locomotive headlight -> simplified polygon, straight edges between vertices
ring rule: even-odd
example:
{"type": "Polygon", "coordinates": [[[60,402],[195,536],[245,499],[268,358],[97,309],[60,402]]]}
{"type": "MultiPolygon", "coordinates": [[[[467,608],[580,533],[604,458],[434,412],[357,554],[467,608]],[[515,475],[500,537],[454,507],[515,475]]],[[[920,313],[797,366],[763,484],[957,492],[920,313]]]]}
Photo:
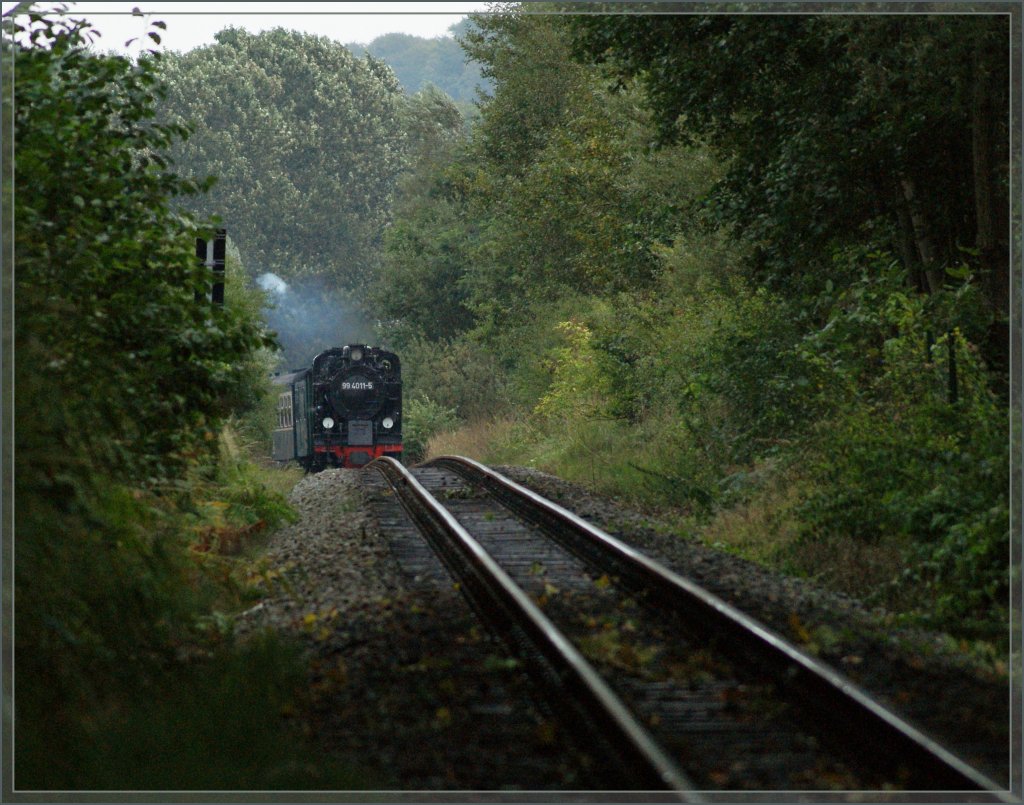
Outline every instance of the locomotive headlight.
{"type": "Polygon", "coordinates": [[[393,418],[389,417],[385,417],[381,422],[382,426],[386,429],[390,429],[394,426],[394,422],[393,418]]]}
{"type": "Polygon", "coordinates": [[[329,430],[333,428],[335,424],[335,420],[330,416],[323,418],[322,425],[324,429],[329,430]]]}
{"type": "Polygon", "coordinates": [[[359,348],[353,348],[350,353],[350,359],[353,361],[360,361],[363,356],[362,350],[359,348]]]}

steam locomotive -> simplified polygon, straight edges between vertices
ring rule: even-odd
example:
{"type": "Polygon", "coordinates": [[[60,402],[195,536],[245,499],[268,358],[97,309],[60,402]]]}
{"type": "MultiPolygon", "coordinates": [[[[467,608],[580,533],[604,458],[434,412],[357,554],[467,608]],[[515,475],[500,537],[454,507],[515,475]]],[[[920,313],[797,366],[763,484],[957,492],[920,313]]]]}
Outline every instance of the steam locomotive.
{"type": "Polygon", "coordinates": [[[402,452],[402,387],[400,361],[394,353],[362,344],[354,344],[326,350],[315,357],[310,368],[276,376],[272,381],[283,388],[278,396],[277,427],[273,432],[272,458],[279,461],[297,460],[307,471],[316,472],[328,467],[360,467],[385,454],[400,460],[402,452]]]}

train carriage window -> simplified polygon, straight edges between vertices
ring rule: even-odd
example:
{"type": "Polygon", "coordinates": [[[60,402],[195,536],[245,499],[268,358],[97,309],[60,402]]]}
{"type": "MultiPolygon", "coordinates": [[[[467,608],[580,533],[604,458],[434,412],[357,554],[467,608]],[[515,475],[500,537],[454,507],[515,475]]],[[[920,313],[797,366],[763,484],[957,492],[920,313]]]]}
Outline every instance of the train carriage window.
{"type": "Polygon", "coordinates": [[[291,392],[279,394],[277,411],[279,428],[293,427],[293,415],[292,396],[291,392]]]}

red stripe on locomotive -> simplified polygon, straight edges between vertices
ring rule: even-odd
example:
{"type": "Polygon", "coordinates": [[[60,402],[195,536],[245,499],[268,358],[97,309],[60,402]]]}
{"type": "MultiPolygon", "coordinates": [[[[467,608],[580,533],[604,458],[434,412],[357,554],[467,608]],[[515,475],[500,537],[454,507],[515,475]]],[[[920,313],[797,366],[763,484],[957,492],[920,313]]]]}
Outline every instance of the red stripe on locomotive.
{"type": "Polygon", "coordinates": [[[389,453],[401,453],[403,448],[401,444],[379,444],[375,446],[334,446],[314,445],[314,452],[334,455],[342,467],[349,468],[361,467],[373,460],[389,453]]]}

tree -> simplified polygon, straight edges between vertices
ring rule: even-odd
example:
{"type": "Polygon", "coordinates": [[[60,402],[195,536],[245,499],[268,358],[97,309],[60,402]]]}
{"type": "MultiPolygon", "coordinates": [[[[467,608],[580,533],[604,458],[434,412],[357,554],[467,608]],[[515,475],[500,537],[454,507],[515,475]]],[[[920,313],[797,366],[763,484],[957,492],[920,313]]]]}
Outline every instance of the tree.
{"type": "MultiPolygon", "coordinates": [[[[547,137],[564,118],[571,101],[581,89],[585,70],[569,61],[566,41],[557,19],[527,16],[517,13],[514,4],[503,4],[487,15],[470,15],[474,26],[465,33],[462,42],[469,57],[481,64],[481,74],[495,85],[494,91],[481,95],[481,107],[487,111],[477,128],[486,157],[510,174],[520,175],[545,145],[547,137]]],[[[537,4],[538,11],[551,7],[547,4],[537,4]]]]}
{"type": "Polygon", "coordinates": [[[995,322],[1005,322],[1008,315],[1007,150],[1008,68],[1006,17],[1001,15],[799,16],[597,15],[574,18],[576,53],[586,59],[611,65],[621,78],[636,77],[644,87],[664,142],[698,138],[709,142],[732,167],[708,202],[715,219],[736,224],[738,233],[758,247],[757,268],[762,279],[775,284],[818,289],[831,277],[826,264],[835,247],[868,241],[899,254],[921,292],[933,292],[945,283],[945,270],[967,262],[981,279],[995,322]]]}
{"type": "Polygon", "coordinates": [[[411,94],[421,91],[428,85],[434,85],[451,97],[460,108],[469,105],[473,99],[477,86],[483,83],[479,70],[479,66],[468,60],[458,41],[468,30],[472,24],[468,17],[448,29],[454,36],[442,36],[429,39],[402,33],[390,33],[379,36],[365,46],[350,43],[345,46],[357,57],[369,53],[387,63],[393,70],[407,92],[411,94]]]}
{"type": "Polygon", "coordinates": [[[612,293],[650,286],[657,266],[653,247],[668,240],[684,222],[682,209],[705,189],[714,169],[701,150],[681,147],[655,153],[646,147],[653,135],[637,91],[609,97],[596,70],[571,61],[565,21],[557,17],[521,15],[514,9],[477,18],[465,38],[467,50],[493,84],[493,95],[480,100],[480,120],[466,141],[455,140],[420,162],[401,188],[394,224],[387,233],[385,265],[376,304],[392,318],[433,340],[476,326],[493,344],[505,343],[509,354],[518,355],[516,328],[534,326],[537,307],[567,296],[612,293]]]}
{"type": "Polygon", "coordinates": [[[176,162],[195,176],[217,175],[218,182],[201,207],[229,222],[247,268],[256,275],[270,270],[291,282],[302,281],[328,294],[340,290],[358,295],[374,276],[379,245],[397,175],[405,163],[406,135],[401,123],[406,99],[391,69],[375,58],[356,59],[344,47],[325,38],[278,29],[253,35],[233,27],[216,34],[217,44],[165,59],[162,74],[169,86],[165,117],[170,121],[194,125],[193,137],[174,151],[176,162]]]}
{"type": "Polygon", "coordinates": [[[13,128],[17,142],[16,206],[18,398],[20,450],[43,466],[84,449],[109,472],[122,477],[171,475],[189,451],[202,444],[211,422],[226,412],[222,401],[236,393],[241,377],[234,364],[266,341],[257,322],[230,306],[214,309],[196,302],[196,293],[206,293],[210,279],[194,257],[194,238],[210,226],[182,212],[173,200],[198,193],[202,185],[179,177],[169,166],[167,151],[188,132],[178,124],[154,121],[164,94],[157,77],[160,55],[146,54],[135,64],[124,58],[89,54],[87,25],[34,14],[31,44],[15,48],[18,86],[13,128]]]}
{"type": "MultiPolygon", "coordinates": [[[[631,87],[618,96],[609,96],[599,70],[572,62],[568,24],[563,17],[522,14],[514,7],[503,12],[473,19],[477,27],[466,36],[468,52],[483,64],[482,73],[494,82],[493,95],[481,102],[481,120],[474,140],[483,161],[472,197],[482,235],[465,280],[477,312],[497,322],[532,316],[524,310],[534,302],[571,294],[604,294],[650,286],[657,265],[653,246],[667,242],[684,222],[683,210],[706,182],[707,162],[699,149],[681,148],[655,153],[646,147],[653,136],[639,93],[631,87]]],[[[537,5],[531,11],[555,7],[537,5]]]]}
{"type": "Polygon", "coordinates": [[[470,254],[477,232],[467,208],[467,192],[472,170],[464,161],[465,145],[459,142],[448,145],[449,151],[438,151],[420,161],[416,171],[407,178],[397,201],[394,222],[385,235],[385,249],[380,278],[372,294],[374,308],[387,325],[392,338],[418,334],[434,341],[450,338],[471,328],[475,320],[468,306],[468,293],[462,280],[472,259],[470,254]]]}

